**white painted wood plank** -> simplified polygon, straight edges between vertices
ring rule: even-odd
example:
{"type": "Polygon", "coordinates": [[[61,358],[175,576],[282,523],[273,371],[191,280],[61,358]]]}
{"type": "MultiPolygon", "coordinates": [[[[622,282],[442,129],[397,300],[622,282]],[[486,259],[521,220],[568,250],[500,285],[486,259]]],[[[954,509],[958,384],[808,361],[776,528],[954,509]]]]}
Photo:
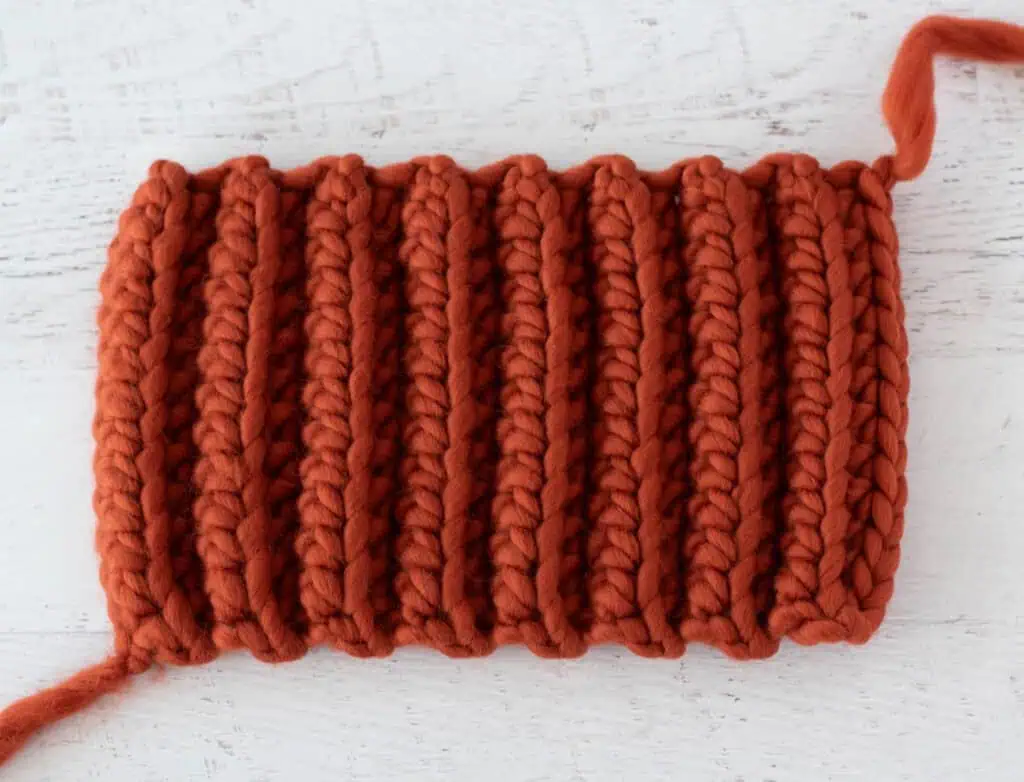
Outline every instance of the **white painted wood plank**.
{"type": "MultiPolygon", "coordinates": [[[[751,665],[735,664],[708,650],[697,649],[681,662],[643,660],[605,647],[581,661],[540,661],[519,650],[503,650],[483,661],[452,661],[430,652],[404,650],[388,661],[355,661],[326,651],[275,669],[243,657],[141,680],[128,692],[47,733],[10,766],[12,778],[29,780],[102,779],[149,780],[210,779],[241,782],[300,779],[548,779],[838,779],[875,777],[887,780],[948,779],[1017,780],[1024,755],[1018,732],[1024,709],[1024,639],[1013,624],[983,627],[968,621],[928,625],[893,623],[866,649],[785,650],[770,661],[751,665]]],[[[36,675],[3,679],[0,694],[7,697],[65,669],[71,652],[80,657],[102,654],[102,643],[93,635],[34,637],[36,675]]],[[[24,646],[7,637],[0,642],[0,671],[24,670],[24,646]]]]}
{"type": "MultiPolygon", "coordinates": [[[[887,68],[902,32],[928,10],[1024,19],[1017,0],[953,3],[888,0],[680,2],[365,2],[30,2],[0,1],[0,497],[0,704],[102,657],[110,643],[92,547],[90,420],[97,280],[116,217],[153,157],[174,157],[193,167],[254,151],[285,167],[331,152],[357,151],[376,164],[439,151],[476,166],[514,151],[536,151],[560,167],[608,150],[626,153],[648,168],[709,151],[738,167],[776,149],[804,150],[829,163],[845,158],[869,159],[890,149],[877,106],[887,68]]],[[[890,617],[876,641],[861,649],[792,649],[761,665],[738,665],[696,648],[680,663],[650,662],[605,649],[574,663],[539,662],[518,651],[504,651],[483,662],[458,662],[408,650],[385,662],[359,662],[326,653],[275,669],[235,655],[206,668],[148,677],[126,695],[49,732],[0,775],[14,780],[353,779],[622,779],[1017,779],[1024,756],[1024,585],[1019,564],[1024,545],[1024,220],[1024,70],[942,62],[938,73],[939,129],[934,159],[925,176],[896,190],[912,356],[909,510],[903,560],[890,617]]]]}

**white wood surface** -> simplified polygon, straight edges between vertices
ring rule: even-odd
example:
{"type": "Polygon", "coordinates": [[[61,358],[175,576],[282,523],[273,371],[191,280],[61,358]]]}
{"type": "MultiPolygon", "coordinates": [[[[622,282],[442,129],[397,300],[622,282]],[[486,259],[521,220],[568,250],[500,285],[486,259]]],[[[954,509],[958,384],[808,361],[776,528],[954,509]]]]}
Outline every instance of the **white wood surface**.
{"type": "MultiPolygon", "coordinates": [[[[441,150],[472,166],[515,151],[536,151],[560,167],[604,151],[623,151],[651,168],[710,150],[737,167],[778,148],[808,151],[826,162],[871,158],[889,149],[877,103],[899,37],[915,19],[935,9],[1024,21],[1020,0],[948,3],[913,0],[578,2],[475,0],[464,2],[192,2],[0,0],[0,697],[3,704],[103,656],[111,644],[92,546],[90,444],[96,283],[116,217],[152,157],[173,157],[195,167],[258,151],[283,168],[328,152],[358,151],[375,163],[441,150]]],[[[944,62],[938,69],[940,120],[935,157],[925,176],[896,190],[912,357],[910,500],[902,566],[889,618],[877,638],[864,648],[786,648],[767,663],[737,664],[697,647],[680,662],[651,662],[606,649],[575,662],[542,662],[514,649],[482,661],[454,662],[428,652],[404,651],[387,661],[361,662],[325,651],[276,669],[237,655],[203,668],[146,677],[127,693],[49,731],[0,773],[2,780],[354,780],[427,779],[1018,780],[1024,763],[1024,146],[1024,70],[944,62]]]]}

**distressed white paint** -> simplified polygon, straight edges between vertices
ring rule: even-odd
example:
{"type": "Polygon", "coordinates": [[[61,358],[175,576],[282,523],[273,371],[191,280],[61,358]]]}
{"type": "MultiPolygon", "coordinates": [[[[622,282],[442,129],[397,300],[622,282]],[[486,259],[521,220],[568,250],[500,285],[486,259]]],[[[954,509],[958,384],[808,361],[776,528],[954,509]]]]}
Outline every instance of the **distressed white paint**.
{"type": "MultiPolygon", "coordinates": [[[[709,150],[738,166],[779,148],[809,151],[828,163],[844,157],[868,159],[889,148],[876,106],[900,33],[930,9],[1024,19],[1019,0],[932,3],[915,0],[578,2],[192,2],[0,0],[0,703],[102,657],[110,642],[91,544],[89,433],[97,278],[116,217],[152,157],[175,157],[194,167],[244,152],[262,152],[283,168],[327,152],[358,151],[375,163],[441,150],[472,166],[513,151],[537,151],[559,167],[605,151],[625,151],[650,168],[709,150]]],[[[520,651],[502,651],[486,661],[456,662],[409,650],[388,661],[360,662],[324,652],[275,670],[240,656],[137,683],[130,693],[50,731],[0,774],[4,780],[44,780],[589,779],[1019,779],[1024,759],[1024,394],[1024,70],[945,63],[939,69],[940,128],[935,158],[925,176],[896,190],[912,358],[911,491],[904,560],[891,613],[878,638],[865,648],[793,648],[762,664],[737,665],[701,648],[680,662],[651,662],[603,649],[576,663],[539,662],[520,651]]]]}

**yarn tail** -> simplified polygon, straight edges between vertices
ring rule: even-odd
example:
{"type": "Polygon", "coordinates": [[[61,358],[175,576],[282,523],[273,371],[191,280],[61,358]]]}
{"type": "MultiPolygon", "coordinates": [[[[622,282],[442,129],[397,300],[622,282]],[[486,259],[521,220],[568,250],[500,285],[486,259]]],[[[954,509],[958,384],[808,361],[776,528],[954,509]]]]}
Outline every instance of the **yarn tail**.
{"type": "Polygon", "coordinates": [[[130,675],[126,656],[115,655],[100,663],[89,667],[75,674],[63,682],[17,701],[0,712],[0,767],[4,764],[27,743],[30,738],[47,726],[87,708],[101,697],[118,689],[126,684],[130,675]]]}
{"type": "Polygon", "coordinates": [[[931,154],[936,126],[933,58],[942,55],[993,63],[1024,63],[1024,27],[999,21],[964,19],[938,15],[925,18],[913,26],[902,41],[883,95],[883,112],[895,142],[896,150],[893,156],[894,174],[899,181],[913,179],[924,171],[931,154]]]}

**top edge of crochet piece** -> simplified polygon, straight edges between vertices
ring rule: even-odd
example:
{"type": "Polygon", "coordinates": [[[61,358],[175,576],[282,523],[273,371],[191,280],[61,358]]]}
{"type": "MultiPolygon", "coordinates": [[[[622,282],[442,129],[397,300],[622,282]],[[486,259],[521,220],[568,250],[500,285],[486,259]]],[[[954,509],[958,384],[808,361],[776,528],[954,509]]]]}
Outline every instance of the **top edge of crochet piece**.
{"type": "MultiPolygon", "coordinates": [[[[688,166],[699,164],[707,170],[739,174],[750,186],[763,187],[779,167],[792,167],[801,174],[820,169],[833,184],[846,184],[859,171],[869,167],[878,175],[884,187],[888,190],[897,182],[892,155],[882,155],[870,163],[849,158],[827,166],[813,156],[801,153],[778,152],[766,155],[745,167],[733,168],[716,155],[702,155],[681,159],[664,168],[644,169],[628,156],[617,154],[596,155],[580,163],[564,168],[551,168],[543,157],[533,154],[515,154],[476,168],[463,167],[452,157],[442,153],[417,156],[404,161],[375,165],[359,154],[325,155],[298,167],[274,169],[269,159],[261,155],[247,155],[231,158],[215,166],[192,171],[183,166],[190,177],[191,186],[201,191],[217,189],[231,170],[269,169],[270,176],[280,187],[296,190],[306,190],[314,187],[326,170],[339,166],[364,168],[371,184],[393,186],[408,184],[417,169],[427,168],[433,171],[454,168],[467,178],[471,185],[488,187],[497,185],[510,170],[519,166],[528,172],[547,171],[560,184],[570,187],[583,187],[600,168],[609,167],[625,176],[635,174],[648,186],[659,188],[671,186],[688,166]]],[[[175,161],[162,159],[154,162],[150,169],[166,164],[181,165],[175,161]]]]}

